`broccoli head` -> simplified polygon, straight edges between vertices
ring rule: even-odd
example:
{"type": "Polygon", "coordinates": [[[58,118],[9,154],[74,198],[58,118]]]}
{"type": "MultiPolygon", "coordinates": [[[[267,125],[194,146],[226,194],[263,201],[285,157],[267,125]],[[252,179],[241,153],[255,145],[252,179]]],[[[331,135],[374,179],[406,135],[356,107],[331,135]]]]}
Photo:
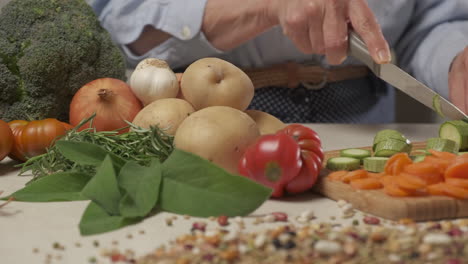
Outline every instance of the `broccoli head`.
{"type": "Polygon", "coordinates": [[[121,51],[112,41],[108,32],[103,29],[92,9],[84,0],[12,0],[0,11],[0,119],[7,121],[18,119],[40,119],[52,117],[67,122],[70,101],[79,88],[91,81],[99,78],[108,77],[125,80],[125,60],[121,51]]]}

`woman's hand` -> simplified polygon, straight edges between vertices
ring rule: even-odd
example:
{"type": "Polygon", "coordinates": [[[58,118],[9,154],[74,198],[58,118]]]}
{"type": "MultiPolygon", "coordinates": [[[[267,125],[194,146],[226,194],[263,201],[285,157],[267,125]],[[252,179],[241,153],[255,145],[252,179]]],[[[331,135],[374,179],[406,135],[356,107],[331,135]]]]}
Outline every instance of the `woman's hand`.
{"type": "Polygon", "coordinates": [[[468,113],[468,45],[461,53],[457,55],[452,64],[449,74],[449,98],[453,104],[462,110],[463,112],[468,113]]]}
{"type": "Polygon", "coordinates": [[[324,54],[330,64],[339,64],[343,62],[347,55],[348,43],[348,22],[352,25],[353,29],[358,33],[367,45],[370,53],[377,63],[388,63],[391,59],[390,50],[388,44],[384,38],[379,25],[374,15],[365,0],[271,0],[267,10],[267,16],[282,27],[284,34],[288,36],[302,52],[310,54],[324,54]]]}

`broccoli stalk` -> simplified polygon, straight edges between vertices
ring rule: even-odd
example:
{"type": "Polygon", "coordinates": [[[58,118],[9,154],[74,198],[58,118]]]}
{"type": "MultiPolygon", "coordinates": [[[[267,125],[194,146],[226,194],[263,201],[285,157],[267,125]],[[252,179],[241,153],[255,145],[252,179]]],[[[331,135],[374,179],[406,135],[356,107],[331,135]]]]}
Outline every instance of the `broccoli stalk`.
{"type": "Polygon", "coordinates": [[[0,11],[0,119],[7,121],[18,119],[40,119],[52,117],[64,121],[68,120],[69,105],[72,98],[79,88],[91,81],[99,78],[108,77],[125,80],[125,60],[122,53],[112,41],[109,34],[101,26],[91,7],[83,0],[12,0],[0,11]]]}

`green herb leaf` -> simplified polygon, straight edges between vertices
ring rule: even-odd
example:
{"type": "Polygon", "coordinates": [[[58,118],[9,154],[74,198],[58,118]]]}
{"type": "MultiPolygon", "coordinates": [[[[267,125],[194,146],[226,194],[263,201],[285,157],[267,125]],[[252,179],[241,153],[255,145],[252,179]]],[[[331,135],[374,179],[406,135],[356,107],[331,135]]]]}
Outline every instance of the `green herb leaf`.
{"type": "Polygon", "coordinates": [[[122,216],[131,217],[146,216],[155,206],[158,200],[161,180],[161,164],[158,160],[154,159],[148,167],[139,165],[137,162],[132,161],[125,164],[122,168],[118,177],[118,182],[121,188],[127,192],[120,201],[120,213],[122,216]]]}
{"type": "Polygon", "coordinates": [[[106,156],[102,164],[98,167],[95,175],[87,184],[82,191],[82,195],[90,199],[95,202],[102,207],[107,212],[112,215],[119,215],[119,202],[121,198],[121,195],[117,181],[116,172],[114,168],[112,160],[110,156],[106,156]]]}
{"type": "Polygon", "coordinates": [[[115,230],[125,226],[133,224],[141,221],[141,218],[128,218],[120,216],[113,216],[108,214],[104,209],[94,202],[90,202],[85,211],[83,215],[79,224],[80,233],[83,235],[91,235],[115,230]]]}
{"type": "Polygon", "coordinates": [[[93,143],[83,142],[79,142],[63,140],[58,140],[55,144],[62,155],[68,159],[81,165],[99,166],[108,155],[110,157],[117,170],[121,168],[125,164],[125,160],[118,156],[108,151],[93,143]]]}
{"type": "Polygon", "coordinates": [[[35,202],[71,201],[84,200],[88,199],[81,195],[81,191],[91,178],[91,176],[83,173],[65,172],[55,173],[37,180],[10,195],[14,197],[16,201],[35,202]]]}
{"type": "Polygon", "coordinates": [[[181,150],[175,149],[163,164],[163,180],[160,199],[160,205],[163,210],[175,213],[204,217],[223,215],[231,216],[246,215],[258,208],[263,202],[269,198],[272,190],[245,177],[231,174],[210,162],[202,158],[187,152],[181,150]]]}

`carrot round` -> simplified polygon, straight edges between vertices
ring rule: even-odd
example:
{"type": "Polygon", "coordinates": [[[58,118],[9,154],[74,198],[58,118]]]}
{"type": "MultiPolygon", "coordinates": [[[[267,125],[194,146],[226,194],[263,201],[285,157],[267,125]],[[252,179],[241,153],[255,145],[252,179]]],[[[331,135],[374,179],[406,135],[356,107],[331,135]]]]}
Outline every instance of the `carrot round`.
{"type": "Polygon", "coordinates": [[[468,189],[468,179],[458,178],[446,178],[445,181],[447,184],[463,188],[468,189]]]}
{"type": "Polygon", "coordinates": [[[449,166],[455,161],[453,160],[439,158],[435,156],[426,156],[423,162],[421,163],[427,163],[432,164],[437,167],[439,168],[440,173],[442,173],[443,174],[447,168],[449,166]]]}
{"type": "Polygon", "coordinates": [[[397,185],[405,189],[412,190],[417,190],[426,187],[427,185],[426,181],[415,175],[410,174],[406,173],[403,172],[396,176],[395,177],[395,181],[397,185]]]}
{"type": "Polygon", "coordinates": [[[386,163],[384,170],[386,174],[391,175],[396,175],[403,171],[403,170],[405,166],[413,163],[411,159],[407,153],[402,152],[392,155],[386,163]]]}
{"type": "Polygon", "coordinates": [[[426,187],[426,190],[429,194],[434,195],[445,195],[445,185],[442,181],[441,183],[433,184],[426,187]]]}
{"type": "Polygon", "coordinates": [[[457,155],[453,153],[447,152],[439,151],[432,149],[427,150],[435,157],[442,159],[451,160],[455,160],[457,157],[457,155]]]}
{"type": "Polygon", "coordinates": [[[439,168],[435,165],[431,163],[423,162],[418,162],[420,163],[415,163],[408,165],[404,168],[404,172],[406,173],[415,175],[426,181],[428,185],[437,183],[443,181],[443,177],[439,168]]]}
{"type": "Polygon", "coordinates": [[[330,173],[327,177],[329,180],[334,181],[341,181],[343,178],[349,171],[345,170],[338,170],[340,171],[335,171],[330,173]]]}
{"type": "Polygon", "coordinates": [[[449,183],[439,183],[437,184],[431,185],[427,187],[427,191],[430,193],[434,195],[445,195],[450,196],[454,198],[461,199],[468,199],[468,189],[466,189],[448,184],[449,183]]]}
{"type": "Polygon", "coordinates": [[[377,179],[375,178],[370,177],[368,178],[357,179],[351,180],[350,185],[355,189],[369,190],[374,189],[379,189],[383,187],[382,183],[377,179]]]}
{"type": "Polygon", "coordinates": [[[457,162],[449,166],[446,170],[444,174],[445,177],[448,178],[463,178],[468,179],[468,161],[466,162],[457,162]]]}
{"type": "Polygon", "coordinates": [[[405,197],[412,196],[413,194],[411,191],[406,189],[402,188],[395,183],[391,184],[384,185],[384,192],[389,195],[391,196],[400,197],[405,197]]]}
{"type": "Polygon", "coordinates": [[[350,183],[351,180],[366,178],[368,177],[368,173],[366,170],[360,169],[358,170],[356,170],[348,172],[347,174],[343,176],[342,181],[346,183],[350,183]]]}

